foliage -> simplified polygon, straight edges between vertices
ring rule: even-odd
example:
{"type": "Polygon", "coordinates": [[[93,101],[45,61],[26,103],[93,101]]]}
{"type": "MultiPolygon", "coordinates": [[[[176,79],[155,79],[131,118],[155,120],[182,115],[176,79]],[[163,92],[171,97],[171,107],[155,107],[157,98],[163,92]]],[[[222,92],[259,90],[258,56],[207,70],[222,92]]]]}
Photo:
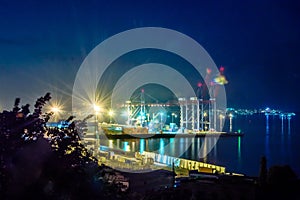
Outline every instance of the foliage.
{"type": "Polygon", "coordinates": [[[30,105],[19,106],[20,102],[19,98],[16,99],[12,111],[3,111],[0,116],[0,199],[24,198],[35,199],[42,199],[40,198],[53,199],[64,198],[71,199],[82,199],[80,198],[90,199],[99,198],[102,194],[98,191],[101,191],[102,183],[100,178],[99,167],[97,161],[87,150],[81,142],[81,137],[85,134],[86,128],[86,120],[92,117],[91,115],[82,120],[74,120],[74,116],[69,117],[65,122],[67,126],[62,128],[56,128],[47,127],[46,124],[53,114],[52,112],[43,114],[42,110],[45,105],[52,98],[48,92],[45,96],[38,98],[35,103],[33,114],[29,109],[30,105]]]}

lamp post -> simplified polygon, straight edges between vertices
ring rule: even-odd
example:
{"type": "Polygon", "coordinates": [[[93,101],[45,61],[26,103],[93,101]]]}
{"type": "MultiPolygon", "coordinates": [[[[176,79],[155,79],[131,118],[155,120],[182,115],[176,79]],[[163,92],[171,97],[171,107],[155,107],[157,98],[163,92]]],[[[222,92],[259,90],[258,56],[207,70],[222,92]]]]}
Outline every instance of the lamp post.
{"type": "Polygon", "coordinates": [[[174,119],[175,113],[173,113],[171,114],[172,118],[172,123],[174,123],[174,119]]]}
{"type": "Polygon", "coordinates": [[[229,132],[232,132],[232,122],[233,114],[231,113],[229,114],[229,118],[230,122],[229,120],[230,123],[229,132]]]}
{"type": "Polygon", "coordinates": [[[222,124],[224,117],[224,115],[222,114],[219,115],[220,121],[220,132],[222,132],[222,124]]]}
{"type": "Polygon", "coordinates": [[[95,130],[96,140],[96,144],[97,148],[96,149],[100,148],[99,147],[99,140],[98,125],[98,115],[101,109],[99,105],[95,104],[93,104],[93,106],[95,113],[95,130]]]}
{"type": "Polygon", "coordinates": [[[112,122],[112,118],[114,114],[114,111],[113,110],[109,110],[108,114],[109,116],[109,121],[110,125],[112,122]]]}
{"type": "Polygon", "coordinates": [[[203,114],[205,126],[204,124],[204,130],[205,132],[208,128],[207,125],[206,116],[207,118],[207,113],[205,111],[203,114]]]}

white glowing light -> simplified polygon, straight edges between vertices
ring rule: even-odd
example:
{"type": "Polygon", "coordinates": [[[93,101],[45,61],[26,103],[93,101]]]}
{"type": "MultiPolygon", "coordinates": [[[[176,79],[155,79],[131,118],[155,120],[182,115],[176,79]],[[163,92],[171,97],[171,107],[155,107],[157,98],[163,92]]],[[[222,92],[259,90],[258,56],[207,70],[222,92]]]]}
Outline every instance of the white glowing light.
{"type": "Polygon", "coordinates": [[[113,116],[114,115],[114,111],[113,110],[109,110],[108,114],[109,116],[113,116]]]}
{"type": "Polygon", "coordinates": [[[61,108],[56,106],[55,106],[51,108],[51,111],[56,114],[60,112],[61,112],[61,108]]]}
{"type": "Polygon", "coordinates": [[[94,111],[96,112],[100,112],[101,108],[99,105],[95,104],[93,104],[94,111]]]}

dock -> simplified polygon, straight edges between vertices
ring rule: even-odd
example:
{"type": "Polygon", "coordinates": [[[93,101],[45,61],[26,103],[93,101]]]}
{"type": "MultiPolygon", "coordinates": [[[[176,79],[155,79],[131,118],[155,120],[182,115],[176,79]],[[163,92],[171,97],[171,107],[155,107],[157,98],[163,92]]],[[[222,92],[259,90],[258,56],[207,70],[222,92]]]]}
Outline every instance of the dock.
{"type": "Polygon", "coordinates": [[[138,133],[130,134],[105,134],[108,139],[124,139],[143,138],[192,138],[196,137],[196,138],[200,137],[204,138],[205,137],[237,137],[245,135],[243,134],[245,133],[231,132],[230,133],[224,132],[210,132],[190,133],[180,133],[164,132],[162,133],[150,133],[142,134],[138,133]]]}

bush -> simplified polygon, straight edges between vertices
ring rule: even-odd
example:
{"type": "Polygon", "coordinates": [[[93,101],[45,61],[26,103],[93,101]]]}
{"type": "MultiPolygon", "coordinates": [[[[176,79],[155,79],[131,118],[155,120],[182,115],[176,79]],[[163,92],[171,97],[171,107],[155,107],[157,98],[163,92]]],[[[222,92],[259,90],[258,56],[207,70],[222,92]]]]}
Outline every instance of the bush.
{"type": "Polygon", "coordinates": [[[13,109],[10,111],[3,111],[0,115],[0,199],[16,199],[20,198],[31,199],[57,199],[61,198],[74,199],[94,199],[102,196],[101,191],[102,183],[100,179],[99,167],[96,160],[81,143],[81,138],[84,134],[86,130],[86,120],[92,116],[89,116],[83,120],[72,120],[76,117],[71,116],[65,122],[68,126],[64,128],[50,128],[45,125],[54,113],[43,113],[42,110],[45,105],[52,98],[48,92],[46,95],[37,99],[34,106],[34,111],[32,114],[29,109],[30,105],[20,106],[20,98],[16,99],[13,109]]]}

